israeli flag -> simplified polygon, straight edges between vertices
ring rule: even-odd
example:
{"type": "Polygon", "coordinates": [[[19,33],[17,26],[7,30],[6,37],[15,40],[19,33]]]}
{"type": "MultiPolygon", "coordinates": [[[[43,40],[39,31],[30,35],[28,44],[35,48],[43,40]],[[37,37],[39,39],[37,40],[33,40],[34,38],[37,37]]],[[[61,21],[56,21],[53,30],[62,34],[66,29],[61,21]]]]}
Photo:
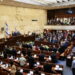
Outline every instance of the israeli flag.
{"type": "Polygon", "coordinates": [[[8,37],[9,34],[8,29],[9,31],[8,26],[8,25],[9,24],[5,23],[5,33],[8,37]]]}

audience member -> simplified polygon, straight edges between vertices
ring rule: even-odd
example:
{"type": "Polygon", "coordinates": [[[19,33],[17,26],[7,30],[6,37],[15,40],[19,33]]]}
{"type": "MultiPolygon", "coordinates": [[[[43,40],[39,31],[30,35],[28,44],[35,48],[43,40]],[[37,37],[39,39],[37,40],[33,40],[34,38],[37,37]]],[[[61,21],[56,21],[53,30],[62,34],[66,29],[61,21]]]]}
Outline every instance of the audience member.
{"type": "Polygon", "coordinates": [[[28,60],[29,64],[29,67],[32,69],[34,67],[35,61],[34,57],[30,56],[29,56],[28,60]]]}
{"type": "Polygon", "coordinates": [[[72,71],[73,75],[75,75],[75,57],[72,62],[72,71]]]}
{"type": "Polygon", "coordinates": [[[19,59],[20,66],[24,66],[26,64],[26,60],[24,56],[21,54],[21,57],[19,59]]]}
{"type": "Polygon", "coordinates": [[[52,64],[50,64],[46,63],[44,66],[44,72],[52,73],[52,64]]]}
{"type": "Polygon", "coordinates": [[[44,56],[45,58],[45,54],[41,53],[39,56],[39,61],[43,62],[44,60],[45,62],[44,56]]]}
{"type": "Polygon", "coordinates": [[[18,67],[16,72],[15,75],[24,75],[20,72],[20,68],[18,67]]]}
{"type": "Polygon", "coordinates": [[[3,52],[5,60],[7,57],[7,52],[5,50],[3,52]]]}
{"type": "Polygon", "coordinates": [[[16,67],[14,63],[15,62],[11,62],[11,75],[15,75],[16,71],[16,67]]]}

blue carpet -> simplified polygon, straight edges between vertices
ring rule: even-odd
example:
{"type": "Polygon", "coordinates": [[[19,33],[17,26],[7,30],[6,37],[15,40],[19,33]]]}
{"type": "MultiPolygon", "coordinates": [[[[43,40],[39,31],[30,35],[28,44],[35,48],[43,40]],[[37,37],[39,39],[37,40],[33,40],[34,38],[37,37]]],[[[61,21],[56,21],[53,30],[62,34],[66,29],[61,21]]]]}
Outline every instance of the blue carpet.
{"type": "Polygon", "coordinates": [[[71,68],[67,67],[66,64],[66,59],[65,61],[61,61],[59,60],[57,64],[60,64],[64,66],[63,75],[72,75],[72,71],[71,68]]]}

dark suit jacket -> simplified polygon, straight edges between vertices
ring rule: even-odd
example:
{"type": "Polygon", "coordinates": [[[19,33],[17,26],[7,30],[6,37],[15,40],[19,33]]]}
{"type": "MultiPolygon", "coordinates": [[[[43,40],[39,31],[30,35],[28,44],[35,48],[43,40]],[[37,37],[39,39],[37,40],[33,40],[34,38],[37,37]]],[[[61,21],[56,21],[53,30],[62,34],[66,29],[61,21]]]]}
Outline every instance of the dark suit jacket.
{"type": "Polygon", "coordinates": [[[28,45],[23,43],[22,46],[22,47],[27,48],[28,48],[28,45]]]}
{"type": "Polygon", "coordinates": [[[44,50],[45,49],[41,46],[40,45],[40,50],[44,50]]]}
{"type": "Polygon", "coordinates": [[[41,75],[41,73],[39,71],[35,70],[34,73],[34,75],[41,75]]]}
{"type": "Polygon", "coordinates": [[[28,60],[29,62],[29,67],[32,68],[34,67],[35,61],[33,57],[31,55],[28,60]]]}
{"type": "Polygon", "coordinates": [[[5,50],[3,53],[4,54],[4,58],[7,58],[7,54],[5,50]]]}
{"type": "Polygon", "coordinates": [[[56,52],[57,50],[57,48],[53,48],[52,51],[56,52]]]}
{"type": "Polygon", "coordinates": [[[40,54],[39,57],[39,61],[44,61],[45,54],[44,56],[44,54],[40,54]]]}
{"type": "Polygon", "coordinates": [[[45,64],[44,67],[44,72],[52,73],[50,72],[52,72],[51,68],[52,70],[52,65],[50,64],[45,64]]]}
{"type": "Polygon", "coordinates": [[[62,46],[57,50],[61,53],[63,53],[65,51],[65,47],[63,46],[62,46]]]}
{"type": "Polygon", "coordinates": [[[22,50],[22,53],[25,57],[26,53],[26,50],[22,50]]]}
{"type": "Polygon", "coordinates": [[[27,51],[27,55],[30,56],[31,56],[32,51],[33,50],[29,48],[27,51]]]}
{"type": "Polygon", "coordinates": [[[35,62],[34,58],[31,56],[30,56],[28,61],[29,61],[30,64],[34,64],[35,62]]]}
{"type": "Polygon", "coordinates": [[[17,53],[15,49],[12,50],[12,55],[16,57],[17,53]]]}
{"type": "Polygon", "coordinates": [[[20,72],[18,71],[14,74],[17,75],[24,75],[20,72]]]}
{"type": "Polygon", "coordinates": [[[57,62],[56,53],[54,53],[51,55],[52,61],[53,63],[57,62]]]}

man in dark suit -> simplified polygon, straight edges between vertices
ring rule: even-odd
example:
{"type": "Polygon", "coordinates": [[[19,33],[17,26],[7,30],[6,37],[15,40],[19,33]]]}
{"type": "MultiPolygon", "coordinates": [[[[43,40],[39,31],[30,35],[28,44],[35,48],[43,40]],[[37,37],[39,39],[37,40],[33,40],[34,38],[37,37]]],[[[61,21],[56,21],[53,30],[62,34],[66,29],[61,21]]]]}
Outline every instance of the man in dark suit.
{"type": "Polygon", "coordinates": [[[52,64],[48,64],[48,63],[44,65],[44,72],[52,73],[52,64]]]}
{"type": "Polygon", "coordinates": [[[14,47],[12,50],[12,54],[15,58],[17,54],[17,52],[14,47]]]}
{"type": "Polygon", "coordinates": [[[28,56],[31,56],[32,52],[32,49],[30,48],[28,48],[27,53],[28,56]]]}
{"type": "Polygon", "coordinates": [[[20,72],[20,68],[17,68],[17,70],[15,74],[16,75],[24,75],[20,72]]]}
{"type": "Polygon", "coordinates": [[[34,75],[41,75],[41,73],[40,73],[38,68],[36,68],[34,72],[34,75]]]}
{"type": "Polygon", "coordinates": [[[72,65],[72,71],[73,75],[75,75],[75,58],[73,58],[72,65]]]}
{"type": "Polygon", "coordinates": [[[59,46],[61,47],[57,50],[61,53],[63,53],[65,51],[65,47],[63,46],[59,46]]]}
{"type": "Polygon", "coordinates": [[[40,50],[43,51],[44,51],[43,43],[42,45],[41,43],[40,50]]]}
{"type": "Polygon", "coordinates": [[[27,49],[27,48],[26,48],[22,50],[21,52],[25,57],[27,49]]]}
{"type": "Polygon", "coordinates": [[[4,50],[5,50],[8,55],[9,53],[9,49],[7,45],[5,45],[4,50]]]}
{"type": "Polygon", "coordinates": [[[54,51],[51,56],[53,64],[54,63],[58,62],[57,61],[56,54],[54,51]]]}
{"type": "Polygon", "coordinates": [[[23,42],[22,45],[22,47],[27,48],[28,48],[28,47],[27,43],[23,42]]]}
{"type": "Polygon", "coordinates": [[[28,44],[28,48],[32,49],[32,45],[30,44],[28,44]]]}
{"type": "Polygon", "coordinates": [[[30,55],[28,59],[29,65],[29,67],[32,69],[33,68],[35,63],[35,59],[31,56],[30,55]]]}
{"type": "Polygon", "coordinates": [[[57,49],[55,45],[53,45],[52,52],[53,50],[56,54],[57,50],[57,49]]]}
{"type": "Polygon", "coordinates": [[[39,61],[46,61],[44,59],[45,55],[46,54],[41,53],[39,56],[39,61]]]}
{"type": "Polygon", "coordinates": [[[7,58],[7,53],[4,49],[3,54],[4,54],[4,58],[7,58]]]}

